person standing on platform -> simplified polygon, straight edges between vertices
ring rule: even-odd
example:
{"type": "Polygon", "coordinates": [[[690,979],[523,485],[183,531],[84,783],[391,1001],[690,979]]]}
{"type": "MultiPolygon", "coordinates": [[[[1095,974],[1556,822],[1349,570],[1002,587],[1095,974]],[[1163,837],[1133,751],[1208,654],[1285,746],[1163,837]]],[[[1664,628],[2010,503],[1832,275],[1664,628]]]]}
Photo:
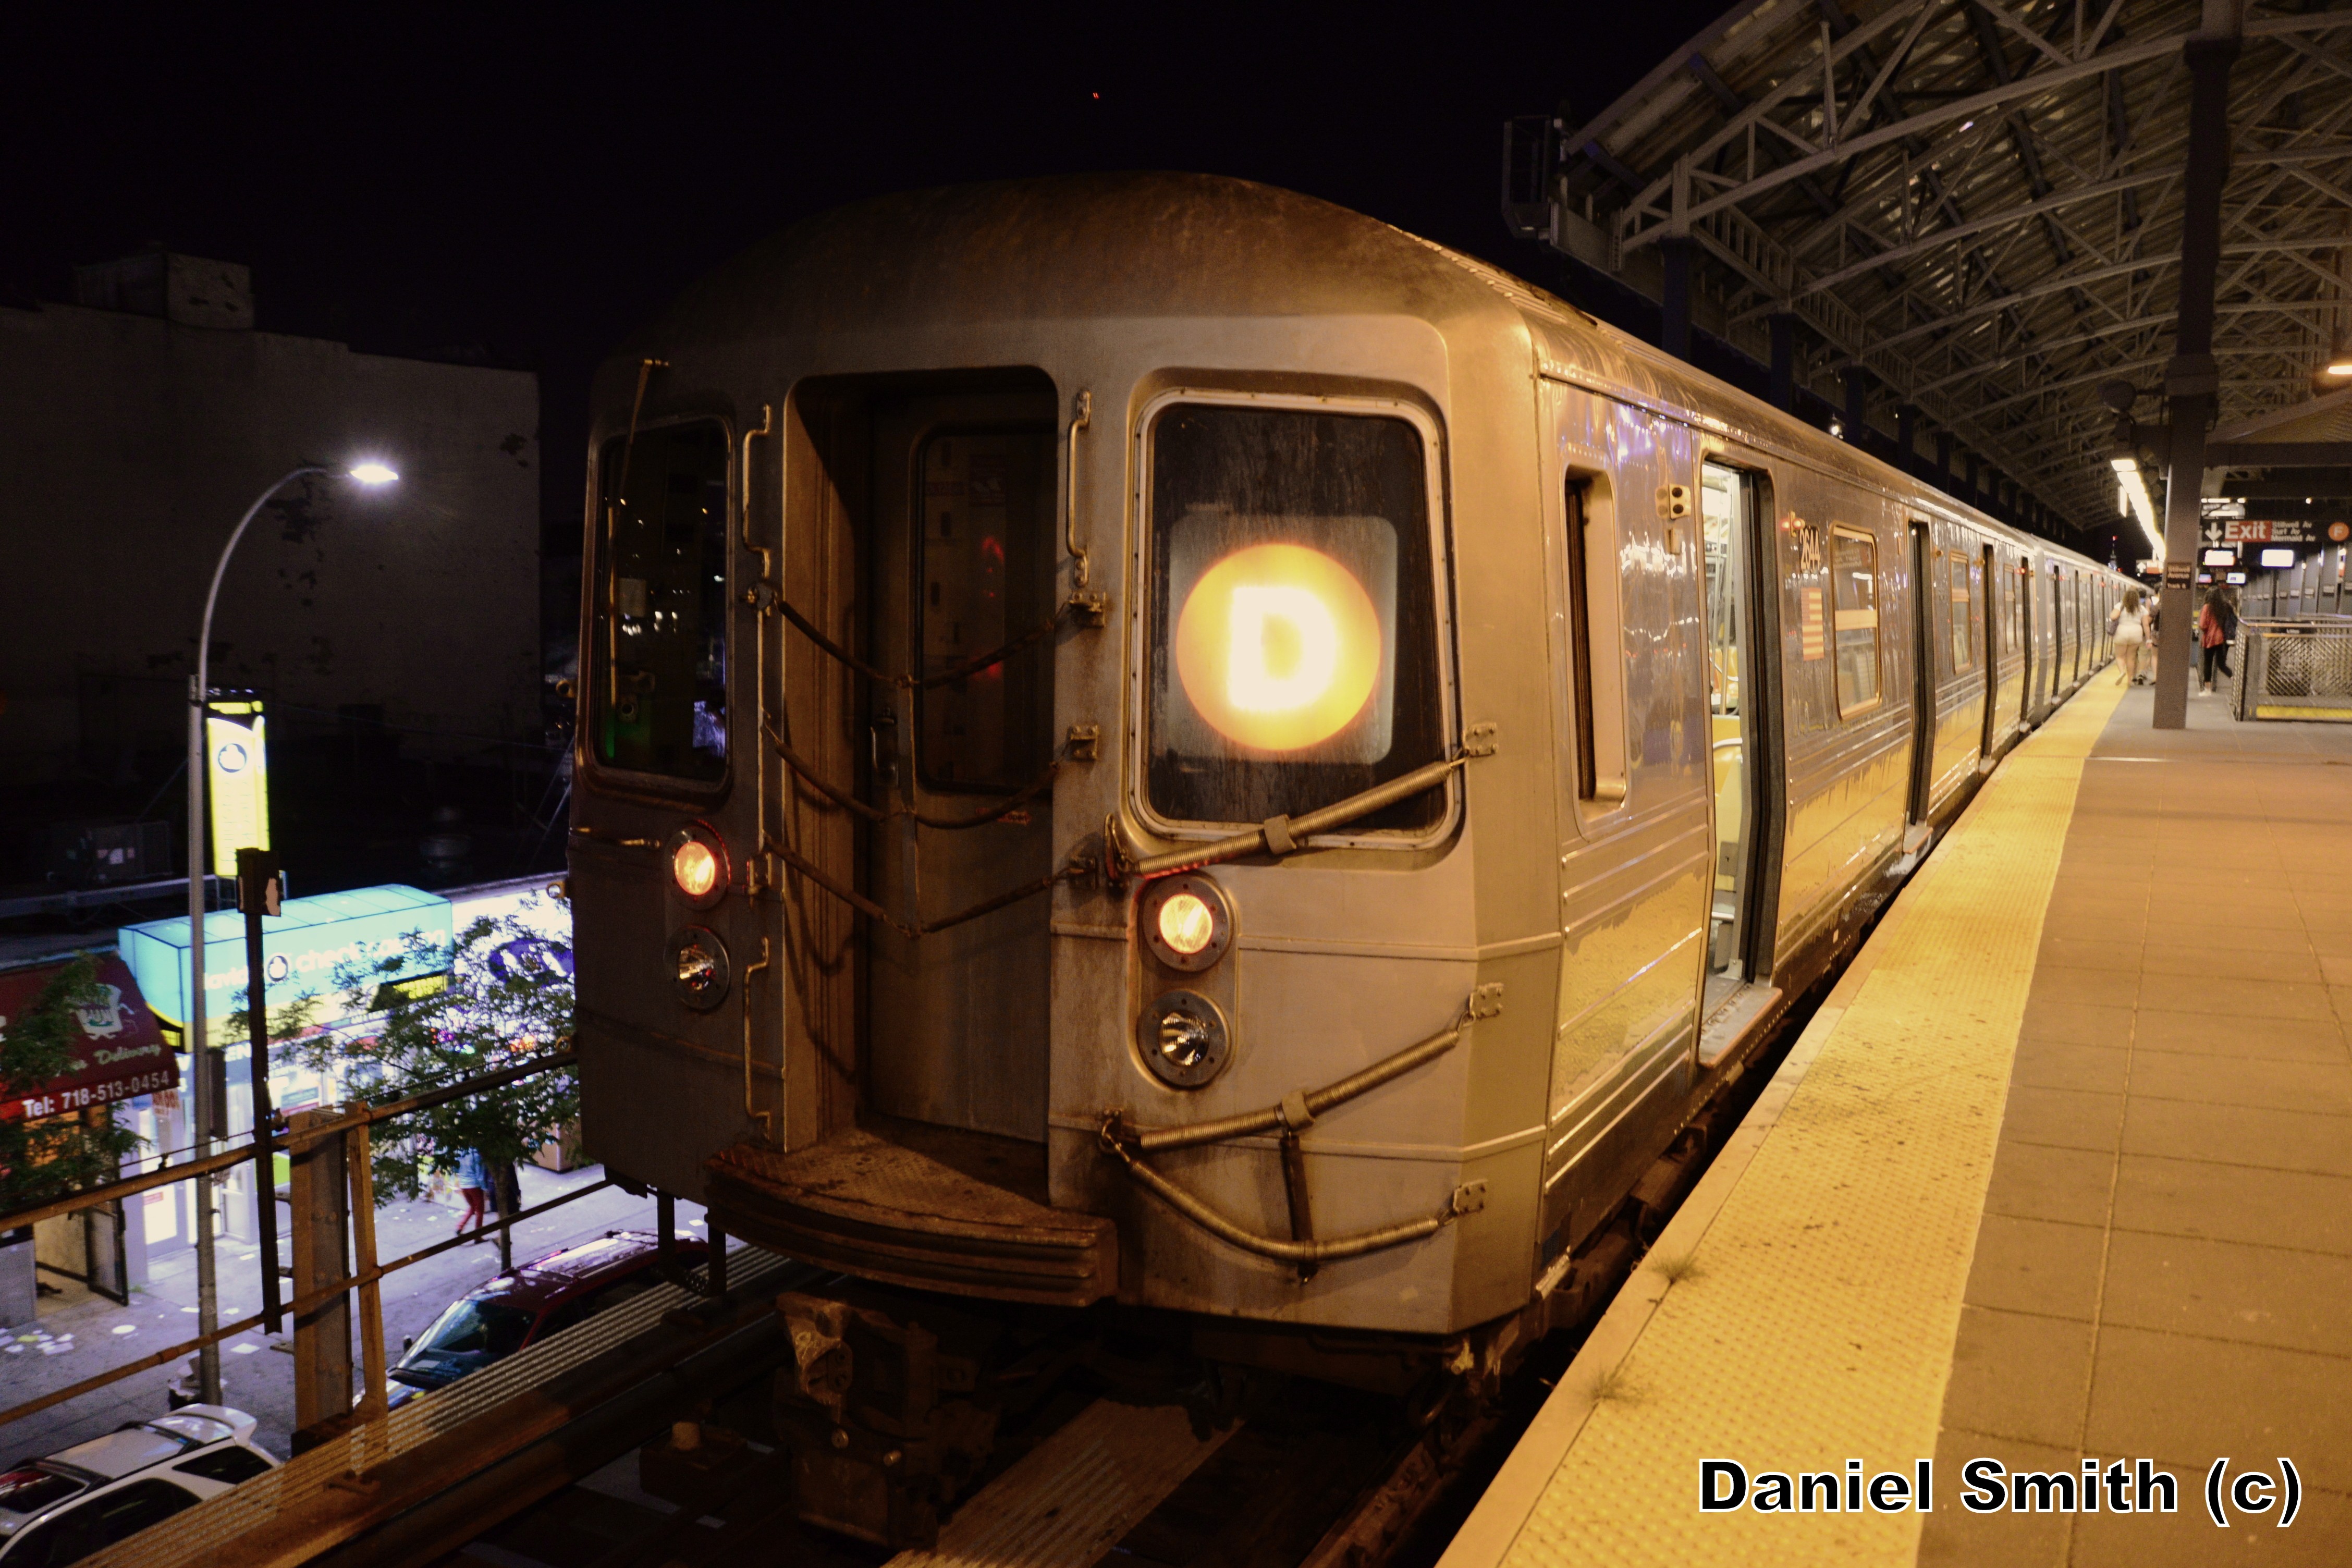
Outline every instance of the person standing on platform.
{"type": "Polygon", "coordinates": [[[2235,678],[2228,661],[2229,647],[2234,637],[2235,619],[2222,590],[2215,587],[2207,594],[2200,616],[2200,641],[2202,651],[2201,690],[2209,694],[2213,691],[2217,668],[2223,677],[2235,678]]]}
{"type": "Polygon", "coordinates": [[[2122,600],[2111,616],[2110,634],[2119,668],[2119,683],[2127,687],[2137,683],[2142,654],[2149,642],[2147,617],[2141,603],[2141,590],[2136,585],[2125,587],[2122,600]]]}
{"type": "Polygon", "coordinates": [[[459,1218],[455,1234],[460,1236],[465,1234],[468,1221],[473,1223],[478,1242],[486,1225],[486,1202],[488,1184],[485,1163],[478,1150],[468,1148],[459,1155],[457,1181],[467,1205],[467,1213],[459,1218]]]}

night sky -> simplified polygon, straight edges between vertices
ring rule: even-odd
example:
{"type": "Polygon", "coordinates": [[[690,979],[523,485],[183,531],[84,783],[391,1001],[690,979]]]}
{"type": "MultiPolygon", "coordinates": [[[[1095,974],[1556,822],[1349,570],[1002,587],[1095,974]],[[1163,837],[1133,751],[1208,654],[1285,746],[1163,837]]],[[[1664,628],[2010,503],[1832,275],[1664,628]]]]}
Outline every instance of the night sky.
{"type": "Polygon", "coordinates": [[[575,550],[588,374],[611,343],[693,278],[761,236],[826,207],[896,189],[1071,171],[1161,167],[1245,176],[1335,200],[1546,282],[1558,281],[1533,244],[1508,237],[1496,213],[1501,121],[1515,113],[1597,110],[1717,14],[1715,3],[1585,4],[1507,7],[908,7],[893,5],[285,8],[279,15],[229,7],[17,9],[0,51],[0,300],[70,300],[70,267],[128,253],[152,241],[252,267],[259,326],[398,354],[465,357],[541,373],[547,544],[575,550]]]}

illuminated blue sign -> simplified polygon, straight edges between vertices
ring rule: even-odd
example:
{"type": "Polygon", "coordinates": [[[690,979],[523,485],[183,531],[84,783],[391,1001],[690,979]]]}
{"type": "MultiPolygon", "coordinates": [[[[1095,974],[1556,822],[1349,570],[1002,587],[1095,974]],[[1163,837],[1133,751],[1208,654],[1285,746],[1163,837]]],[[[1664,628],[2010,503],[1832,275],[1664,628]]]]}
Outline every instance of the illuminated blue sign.
{"type": "MultiPolygon", "coordinates": [[[[380,978],[385,982],[446,972],[454,941],[452,907],[447,900],[405,885],[388,886],[285,900],[282,915],[262,919],[267,1001],[275,1009],[314,996],[328,999],[311,1022],[323,1026],[370,1009],[364,997],[356,1009],[342,1005],[337,970],[400,961],[380,978]],[[421,935],[430,951],[412,954],[410,934],[421,935]]],[[[184,917],[124,927],[119,934],[119,948],[153,1013],[171,1025],[184,1026],[187,1014],[190,922],[184,917]]],[[[205,917],[205,981],[209,1036],[216,1039],[220,1020],[237,1006],[247,982],[243,914],[226,910],[205,917]]]]}

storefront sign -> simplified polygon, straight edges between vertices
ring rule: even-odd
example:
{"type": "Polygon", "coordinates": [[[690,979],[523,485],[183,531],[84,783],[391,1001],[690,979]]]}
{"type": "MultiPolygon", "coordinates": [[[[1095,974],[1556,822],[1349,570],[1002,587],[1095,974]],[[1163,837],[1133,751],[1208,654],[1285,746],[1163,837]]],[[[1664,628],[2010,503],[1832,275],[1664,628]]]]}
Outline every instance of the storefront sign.
{"type": "MultiPolygon", "coordinates": [[[[30,1093],[0,1098],[0,1120],[35,1119],[75,1111],[178,1087],[178,1069],[132,973],[117,953],[95,954],[95,1001],[75,1012],[77,1060],[73,1068],[30,1093]]],[[[5,1035],[12,1020],[26,1017],[43,990],[67,965],[59,963],[0,973],[0,1035],[5,1035]]]]}
{"type": "MultiPolygon", "coordinates": [[[[309,1022],[323,1027],[374,1010],[371,994],[352,1000],[337,979],[341,970],[369,970],[376,984],[425,982],[447,970],[455,935],[449,900],[408,886],[392,885],[286,900],[280,915],[262,920],[267,1004],[276,1009],[315,997],[320,1005],[309,1022]]],[[[185,1021],[189,961],[188,921],[184,917],[122,928],[120,951],[160,1019],[175,1028],[185,1021]]],[[[226,910],[205,917],[205,984],[209,1037],[219,1038],[221,1018],[238,1006],[247,981],[243,914],[226,910]]]]}

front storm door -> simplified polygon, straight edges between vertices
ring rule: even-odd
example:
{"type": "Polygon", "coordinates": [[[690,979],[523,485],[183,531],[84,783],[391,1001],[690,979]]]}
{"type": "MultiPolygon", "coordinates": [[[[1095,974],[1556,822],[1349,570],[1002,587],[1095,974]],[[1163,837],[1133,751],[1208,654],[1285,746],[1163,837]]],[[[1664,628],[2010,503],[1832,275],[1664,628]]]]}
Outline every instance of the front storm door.
{"type": "MultiPolygon", "coordinates": [[[[870,716],[872,803],[896,815],[871,829],[870,880],[878,902],[904,919],[935,923],[1045,877],[1051,866],[1051,788],[1035,789],[1053,764],[1053,637],[975,669],[965,667],[1053,617],[1056,435],[1051,397],[989,395],[918,397],[877,411],[870,594],[874,663],[934,683],[874,693],[870,716]]],[[[887,1115],[1032,1140],[1044,1139],[1048,1050],[1049,899],[1042,894],[919,938],[872,921],[866,1103],[887,1115]]]]}

